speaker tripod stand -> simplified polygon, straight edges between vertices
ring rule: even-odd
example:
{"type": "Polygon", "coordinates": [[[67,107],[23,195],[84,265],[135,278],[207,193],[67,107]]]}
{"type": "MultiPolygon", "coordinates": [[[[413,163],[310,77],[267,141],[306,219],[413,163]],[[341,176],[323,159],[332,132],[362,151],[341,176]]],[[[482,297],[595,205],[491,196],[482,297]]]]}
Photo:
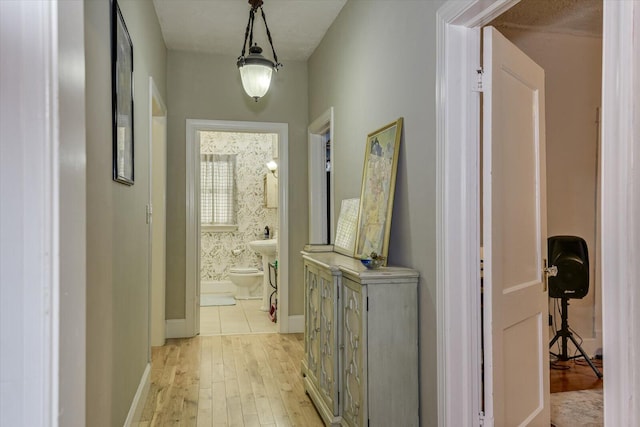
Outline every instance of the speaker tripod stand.
{"type": "Polygon", "coordinates": [[[550,350],[554,344],[561,338],[561,353],[559,354],[549,352],[560,360],[565,361],[576,358],[583,357],[587,362],[599,379],[602,378],[602,374],[595,366],[591,360],[574,337],[569,327],[568,320],[568,298],[561,298],[561,329],[556,332],[556,334],[549,344],[550,350]],[[570,356],[568,354],[568,347],[567,349],[568,339],[572,342],[580,353],[580,355],[570,356]]]}

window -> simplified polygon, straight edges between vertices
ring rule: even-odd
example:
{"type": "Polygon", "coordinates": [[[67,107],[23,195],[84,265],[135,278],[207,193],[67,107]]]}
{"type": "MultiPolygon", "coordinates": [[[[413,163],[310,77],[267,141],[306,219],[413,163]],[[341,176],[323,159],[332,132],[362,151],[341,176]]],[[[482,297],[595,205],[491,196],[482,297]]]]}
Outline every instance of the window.
{"type": "Polygon", "coordinates": [[[236,154],[227,154],[223,155],[213,154],[201,154],[201,225],[212,226],[220,231],[236,229],[236,189],[235,180],[236,158],[236,154]]]}

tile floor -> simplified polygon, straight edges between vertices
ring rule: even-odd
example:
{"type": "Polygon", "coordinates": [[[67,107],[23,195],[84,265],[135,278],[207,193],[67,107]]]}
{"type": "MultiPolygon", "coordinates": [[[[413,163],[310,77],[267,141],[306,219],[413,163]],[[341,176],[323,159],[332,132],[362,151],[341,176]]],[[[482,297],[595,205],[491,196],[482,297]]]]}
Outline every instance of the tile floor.
{"type": "Polygon", "coordinates": [[[236,305],[232,306],[212,306],[200,307],[200,335],[205,336],[228,335],[266,333],[276,333],[278,329],[277,323],[272,322],[267,312],[263,312],[259,308],[261,304],[261,300],[236,300],[236,305]]]}

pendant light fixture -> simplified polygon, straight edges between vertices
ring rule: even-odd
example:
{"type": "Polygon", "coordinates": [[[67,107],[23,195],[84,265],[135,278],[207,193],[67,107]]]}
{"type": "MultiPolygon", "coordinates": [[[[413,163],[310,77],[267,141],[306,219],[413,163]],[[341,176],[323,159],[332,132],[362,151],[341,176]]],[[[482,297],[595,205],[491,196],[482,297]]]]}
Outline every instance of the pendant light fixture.
{"type": "Polygon", "coordinates": [[[249,0],[248,2],[251,6],[248,23],[246,29],[242,52],[237,61],[237,65],[240,72],[243,87],[246,93],[257,101],[266,94],[269,88],[273,71],[276,71],[283,66],[278,61],[277,56],[275,51],[263,8],[263,0],[249,0]],[[259,8],[265,27],[268,39],[273,55],[274,61],[269,60],[262,55],[262,49],[257,44],[253,42],[253,32],[255,15],[259,8]],[[247,45],[247,40],[249,47],[249,55],[245,57],[247,45]]]}

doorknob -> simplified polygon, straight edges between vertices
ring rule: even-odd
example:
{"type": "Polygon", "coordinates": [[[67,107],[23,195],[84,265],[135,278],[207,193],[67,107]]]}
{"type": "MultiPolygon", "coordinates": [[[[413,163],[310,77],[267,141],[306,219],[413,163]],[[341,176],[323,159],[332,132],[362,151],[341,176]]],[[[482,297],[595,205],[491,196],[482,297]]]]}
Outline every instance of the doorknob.
{"type": "Polygon", "coordinates": [[[550,266],[544,268],[544,272],[547,276],[552,277],[556,277],[558,273],[558,269],[557,266],[550,266]]]}
{"type": "Polygon", "coordinates": [[[545,278],[544,276],[543,284],[544,282],[543,292],[546,292],[548,288],[548,278],[551,277],[556,277],[558,273],[558,269],[556,265],[551,266],[547,266],[547,261],[548,260],[544,259],[543,271],[545,278]]]}

